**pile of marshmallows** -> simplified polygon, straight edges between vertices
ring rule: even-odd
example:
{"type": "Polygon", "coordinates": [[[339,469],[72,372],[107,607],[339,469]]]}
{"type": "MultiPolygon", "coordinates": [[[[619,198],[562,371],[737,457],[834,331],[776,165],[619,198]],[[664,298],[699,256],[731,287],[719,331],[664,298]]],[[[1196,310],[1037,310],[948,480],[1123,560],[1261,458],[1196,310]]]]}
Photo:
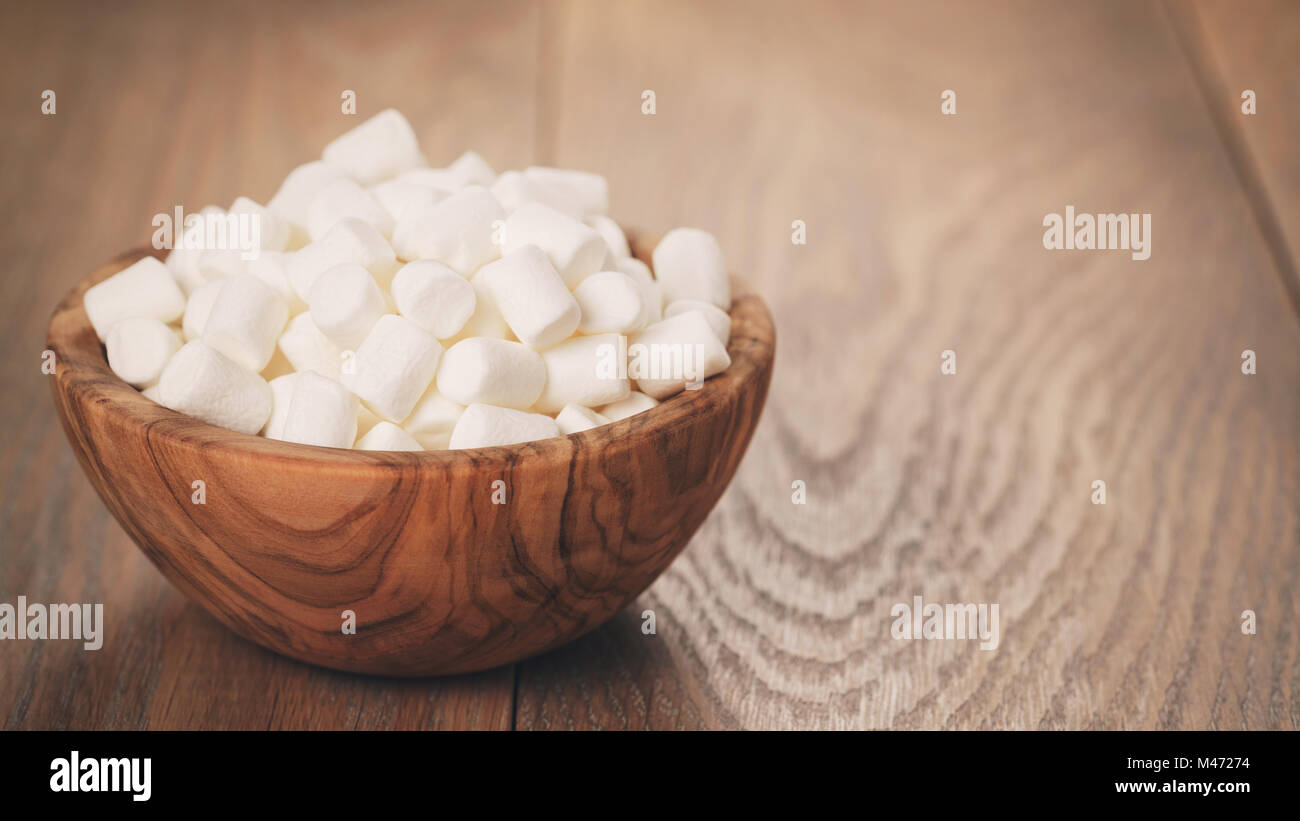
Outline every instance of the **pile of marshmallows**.
{"type": "Polygon", "coordinates": [[[667,234],[653,252],[654,272],[630,255],[626,236],[609,216],[606,179],[588,172],[536,167],[498,174],[478,155],[469,151],[445,169],[428,168],[408,120],[390,108],[328,144],[320,160],[295,168],[266,207],[241,196],[227,213],[209,206],[196,218],[235,221],[241,216],[260,220],[258,252],[178,245],[163,263],[149,256],[85,292],[84,306],[115,374],[165,406],[229,429],[307,445],[374,450],[460,449],[517,443],[579,432],[648,410],[687,385],[728,368],[730,289],[721,248],[709,233],[681,227],[667,234]],[[610,347],[624,352],[636,345],[689,346],[700,353],[694,373],[635,378],[601,371],[598,360],[610,347]]]}

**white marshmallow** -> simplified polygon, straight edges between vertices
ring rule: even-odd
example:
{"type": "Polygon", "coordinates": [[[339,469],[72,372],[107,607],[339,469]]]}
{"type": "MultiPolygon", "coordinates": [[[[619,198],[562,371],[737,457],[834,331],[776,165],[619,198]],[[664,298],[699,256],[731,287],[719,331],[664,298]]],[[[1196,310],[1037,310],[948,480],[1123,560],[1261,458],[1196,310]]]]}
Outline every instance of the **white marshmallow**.
{"type": "Polygon", "coordinates": [[[446,449],[446,441],[460,416],[464,411],[464,406],[449,399],[440,393],[435,387],[426,391],[410,414],[402,423],[403,428],[427,449],[446,449]]]}
{"type": "Polygon", "coordinates": [[[393,233],[394,221],[387,211],[368,191],[352,180],[342,179],[329,183],[317,194],[308,211],[308,231],[312,240],[319,240],[340,221],[349,218],[359,219],[373,226],[387,239],[393,233]]]}
{"type": "Polygon", "coordinates": [[[476,297],[474,288],[469,281],[444,264],[431,260],[419,260],[407,264],[399,270],[392,280],[391,291],[395,305],[399,313],[439,339],[447,339],[458,334],[475,311],[476,297]]]}
{"type": "Polygon", "coordinates": [[[657,399],[663,399],[726,369],[730,364],[730,357],[703,315],[697,311],[688,311],[654,324],[630,337],[628,348],[628,375],[636,380],[639,391],[657,399]]]}
{"type": "Polygon", "coordinates": [[[602,271],[587,277],[572,292],[581,310],[581,320],[577,330],[583,334],[612,333],[625,333],[639,329],[646,321],[646,311],[641,292],[641,286],[630,276],[619,271],[602,271]]]}
{"type": "Polygon", "coordinates": [[[610,420],[599,413],[583,406],[570,404],[565,406],[555,418],[561,434],[568,435],[592,429],[609,423],[610,420]]]}
{"type": "Polygon", "coordinates": [[[572,289],[588,276],[598,271],[607,253],[605,242],[596,231],[578,220],[540,203],[529,203],[518,208],[506,219],[503,252],[506,256],[528,245],[536,245],[544,251],[568,289],[572,289]]]}
{"type": "Polygon", "coordinates": [[[375,227],[358,218],[345,218],[337,223],[320,240],[309,244],[289,257],[287,271],[292,288],[306,302],[316,278],[327,269],[345,263],[359,264],[368,270],[382,289],[387,287],[399,265],[393,249],[375,227]]]}
{"type": "Polygon", "coordinates": [[[110,329],[106,342],[107,359],[111,370],[124,381],[138,388],[142,388],[156,382],[167,363],[180,347],[181,342],[175,331],[160,320],[147,317],[133,317],[120,320],[110,329]]]}
{"type": "Polygon", "coordinates": [[[574,338],[541,353],[546,367],[545,388],[533,406],[542,413],[558,413],[567,403],[596,408],[625,398],[631,389],[627,376],[621,369],[625,340],[619,334],[603,334],[574,338]]]}
{"type": "Polygon", "coordinates": [[[541,395],[547,376],[542,357],[521,343],[489,338],[471,338],[457,342],[443,353],[436,378],[438,392],[463,405],[479,403],[522,409],[528,409],[541,395]]]}
{"type": "Polygon", "coordinates": [[[281,433],[283,441],[334,448],[350,448],[356,440],[358,402],[356,398],[338,382],[310,370],[299,374],[293,385],[292,395],[281,433]]]}
{"type": "Polygon", "coordinates": [[[267,204],[270,209],[293,225],[291,248],[305,239],[309,220],[309,210],[312,202],[324,187],[333,182],[347,177],[344,171],[326,162],[315,161],[296,167],[285,179],[277,192],[267,204]]]}
{"type": "Polygon", "coordinates": [[[243,274],[224,280],[203,326],[202,339],[209,346],[253,372],[259,372],[267,366],[275,350],[278,339],[288,319],[288,309],[283,299],[269,286],[254,276],[243,274]]]}
{"type": "Polygon", "coordinates": [[[701,313],[724,347],[728,344],[730,335],[731,319],[727,312],[710,303],[699,300],[683,299],[671,303],[664,308],[664,318],[669,318],[688,311],[697,311],[701,313]]]}
{"type": "Polygon", "coordinates": [[[499,257],[501,249],[494,241],[506,218],[505,211],[487,189],[477,186],[469,186],[433,205],[421,205],[404,210],[393,232],[393,247],[399,257],[405,260],[431,259],[445,264],[467,277],[484,264],[499,257]]]}
{"type": "Polygon", "coordinates": [[[288,416],[290,403],[293,395],[294,385],[300,373],[294,372],[271,379],[268,383],[271,390],[272,400],[271,412],[266,423],[260,433],[270,439],[282,440],[284,423],[288,416]]]}
{"type": "Polygon", "coordinates": [[[358,438],[355,445],[355,449],[374,451],[422,451],[423,447],[418,441],[402,428],[388,421],[380,421],[367,432],[358,438]]]}
{"type": "Polygon", "coordinates": [[[360,346],[380,318],[386,313],[387,304],[383,293],[365,268],[352,262],[332,267],[316,278],[307,300],[313,323],[332,342],[343,350],[353,350],[360,346]]]}
{"type": "Polygon", "coordinates": [[[158,396],[160,404],[217,426],[254,435],[264,426],[271,412],[271,391],[265,380],[219,353],[200,340],[183,345],[171,359],[160,375],[158,386],[158,396]]]}
{"type": "Polygon", "coordinates": [[[343,383],[381,417],[390,421],[399,422],[408,416],[435,376],[442,350],[436,338],[408,320],[393,314],[387,314],[380,318],[356,352],[352,372],[342,374],[343,383]]]}
{"type": "Polygon", "coordinates": [[[192,292],[185,306],[182,321],[182,328],[184,340],[188,342],[201,337],[204,326],[224,282],[223,279],[206,281],[192,292]]]}
{"type": "Polygon", "coordinates": [[[297,371],[312,370],[331,378],[338,379],[341,375],[343,351],[326,337],[316,326],[309,311],[293,317],[280,337],[278,343],[280,350],[297,371]]]}
{"type": "Polygon", "coordinates": [[[342,169],[359,182],[369,185],[394,176],[410,168],[425,164],[414,131],[403,115],[394,109],[385,109],[331,142],[324,149],[321,159],[342,169]]]}
{"type": "Polygon", "coordinates": [[[526,203],[541,203],[569,216],[579,219],[584,217],[584,210],[581,203],[566,189],[557,189],[544,185],[518,171],[505,171],[491,183],[491,192],[500,202],[507,212],[513,212],[526,203]]]}
{"type": "Polygon", "coordinates": [[[372,195],[384,208],[393,219],[395,224],[405,209],[413,205],[432,206],[448,196],[449,192],[416,182],[398,179],[384,181],[373,186],[368,190],[372,195]]]}
{"type": "Polygon", "coordinates": [[[581,312],[577,302],[544,253],[536,246],[526,245],[485,266],[475,278],[480,278],[509,327],[521,342],[535,349],[549,348],[572,335],[580,323],[581,312]]]}
{"type": "Polygon", "coordinates": [[[257,224],[251,236],[256,238],[255,249],[261,251],[283,251],[290,246],[292,227],[289,221],[280,217],[270,209],[246,197],[237,197],[227,213],[237,217],[246,213],[257,224]]]}
{"type": "Polygon", "coordinates": [[[608,181],[602,176],[594,173],[576,170],[542,167],[528,167],[524,174],[534,180],[550,187],[566,190],[581,204],[585,214],[604,215],[608,210],[608,181]]]}
{"type": "Polygon", "coordinates": [[[618,224],[612,219],[602,214],[596,214],[586,218],[585,222],[600,234],[606,244],[609,254],[616,259],[627,258],[631,256],[630,248],[625,234],[618,224]]]}
{"type": "Polygon", "coordinates": [[[663,294],[664,302],[669,303],[682,299],[696,299],[709,302],[724,310],[729,310],[731,305],[730,285],[724,256],[716,238],[701,229],[677,228],[667,233],[655,248],[652,260],[655,277],[663,294]]]}
{"type": "Polygon", "coordinates": [[[259,254],[257,259],[248,262],[245,269],[246,273],[257,278],[277,292],[288,308],[291,316],[306,310],[306,305],[293,288],[289,275],[289,266],[295,252],[264,251],[259,254]]]}
{"type": "Polygon", "coordinates": [[[615,260],[616,269],[630,276],[637,282],[642,298],[643,306],[645,313],[642,326],[652,324],[662,319],[662,294],[657,283],[651,275],[649,267],[638,259],[628,257],[615,260]]]}
{"type": "Polygon", "coordinates": [[[599,408],[599,413],[611,421],[618,421],[649,410],[658,405],[659,401],[639,391],[631,391],[626,398],[599,408]]]}
{"type": "Polygon", "coordinates": [[[185,307],[185,297],[168,268],[153,256],[147,256],[87,290],[82,301],[89,319],[101,341],[105,339],[112,326],[119,320],[132,317],[151,317],[169,323],[181,318],[185,307]]]}
{"type": "Polygon", "coordinates": [[[472,404],[466,409],[457,422],[447,445],[453,450],[515,444],[559,436],[559,429],[554,419],[545,415],[482,404],[472,404]]]}
{"type": "Polygon", "coordinates": [[[157,384],[155,384],[145,388],[141,391],[142,395],[154,402],[161,405],[157,384]]]}

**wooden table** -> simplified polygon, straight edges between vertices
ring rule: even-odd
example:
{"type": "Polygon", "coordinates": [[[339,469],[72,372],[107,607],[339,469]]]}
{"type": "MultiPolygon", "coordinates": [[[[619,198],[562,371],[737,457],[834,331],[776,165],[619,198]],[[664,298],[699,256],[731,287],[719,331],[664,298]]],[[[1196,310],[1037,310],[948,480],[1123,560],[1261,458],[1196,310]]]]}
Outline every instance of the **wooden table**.
{"type": "Polygon", "coordinates": [[[5,275],[0,278],[4,443],[0,448],[0,599],[105,603],[107,640],[97,653],[70,642],[0,642],[0,723],[7,728],[1292,728],[1300,721],[1300,296],[1300,7],[1286,2],[922,3],[646,2],[306,5],[235,3],[188,12],[167,4],[7,5],[0,30],[5,275]],[[618,218],[654,230],[693,224],[717,233],[733,264],[765,295],[778,321],[778,362],[767,413],[733,485],[681,560],[623,615],[572,647],[508,668],[448,680],[394,681],[333,673],[280,658],[234,637],[162,580],[94,496],[60,431],[39,364],[48,314],[69,285],[116,252],[149,241],[152,214],[271,194],[282,176],[356,121],[339,114],[342,90],[355,90],[361,116],[395,105],[414,122],[435,165],[473,146],[500,168],[569,164],[607,174],[618,218]],[[969,641],[893,641],[890,608],[919,594],[934,602],[998,602],[1001,646],[985,652],[969,641]],[[1153,254],[1044,250],[1042,218],[1065,210],[1151,213],[1153,254]],[[658,634],[641,634],[641,610],[656,611],[658,634]],[[56,115],[40,114],[42,90],[56,90],[56,115]],[[1257,92],[1257,114],[1241,113],[1241,90],[1257,92]],[[1256,351],[1258,373],[1242,374],[1242,350],[1256,351]],[[956,115],[940,113],[943,90],[956,91],[956,115]],[[1107,482],[1107,504],[1092,504],[1094,479],[1107,482]],[[1245,609],[1257,613],[1258,634],[1242,635],[1245,609]],[[956,374],[939,372],[945,349],[956,353],[956,374]],[[807,244],[792,243],[794,220],[805,221],[807,244]],[[643,91],[655,92],[656,114],[642,114],[643,91]],[[792,503],[794,481],[806,483],[807,504],[792,503]]]}

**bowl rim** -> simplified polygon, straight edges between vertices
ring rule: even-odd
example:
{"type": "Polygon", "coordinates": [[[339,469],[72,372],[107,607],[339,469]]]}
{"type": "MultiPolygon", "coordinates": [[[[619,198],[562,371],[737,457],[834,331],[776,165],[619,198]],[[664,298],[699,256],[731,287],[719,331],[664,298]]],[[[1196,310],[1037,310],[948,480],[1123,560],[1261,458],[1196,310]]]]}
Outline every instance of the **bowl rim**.
{"type": "MultiPolygon", "coordinates": [[[[399,468],[516,465],[523,459],[570,460],[578,450],[670,435],[678,427],[712,415],[709,411],[738,404],[749,379],[769,378],[775,347],[775,331],[771,314],[761,298],[738,275],[729,275],[732,289],[731,334],[727,347],[732,364],[723,372],[707,379],[699,390],[683,390],[647,411],[586,431],[522,443],[459,450],[371,451],[291,443],[223,428],[160,405],[118,377],[109,367],[104,349],[84,309],[83,296],[88,288],[149,255],[161,260],[162,253],[144,245],[118,255],[75,283],[54,309],[47,328],[47,348],[56,352],[52,386],[62,410],[92,404],[129,427],[146,427],[148,440],[164,446],[218,448],[240,457],[274,462],[281,466],[351,468],[369,471],[385,465],[399,468]]],[[[645,243],[636,243],[639,258],[643,259],[645,243]]]]}

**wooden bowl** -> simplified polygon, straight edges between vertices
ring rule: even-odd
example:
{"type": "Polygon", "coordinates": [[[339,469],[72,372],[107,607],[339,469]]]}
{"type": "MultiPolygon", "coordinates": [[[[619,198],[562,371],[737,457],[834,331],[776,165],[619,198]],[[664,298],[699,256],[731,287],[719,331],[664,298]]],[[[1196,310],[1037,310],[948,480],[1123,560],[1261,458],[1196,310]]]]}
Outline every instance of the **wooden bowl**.
{"type": "Polygon", "coordinates": [[[731,481],[760,417],[774,364],[774,327],[764,303],[735,278],[729,370],[643,414],[580,434],[512,446],[441,452],[367,452],[296,445],[221,429],[155,404],[113,374],[81,302],[86,289],[151,252],[137,249],[112,261],[79,283],[60,303],[49,322],[48,346],[57,356],[52,389],[63,427],[82,467],[116,520],[171,582],[236,633],[278,653],[325,667],[383,675],[420,676],[476,671],[519,660],[567,643],[600,625],[644,591],[682,550],[731,481]],[[493,504],[493,483],[505,481],[506,504],[493,504]],[[343,633],[345,610],[355,614],[355,634],[343,633]],[[195,503],[198,481],[203,482],[206,503],[195,503]]]}

